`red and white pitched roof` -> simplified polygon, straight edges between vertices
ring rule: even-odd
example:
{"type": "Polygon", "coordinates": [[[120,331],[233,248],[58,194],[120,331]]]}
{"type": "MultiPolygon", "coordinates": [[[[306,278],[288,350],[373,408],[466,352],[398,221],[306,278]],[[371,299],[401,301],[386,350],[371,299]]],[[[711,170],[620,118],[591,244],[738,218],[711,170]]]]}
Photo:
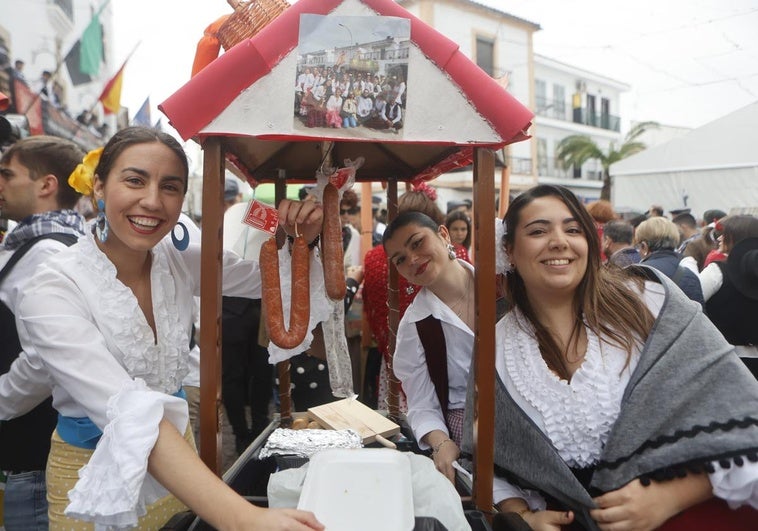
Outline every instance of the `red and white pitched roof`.
{"type": "Polygon", "coordinates": [[[288,178],[305,179],[311,177],[322,153],[309,156],[314,149],[290,144],[329,140],[337,142],[335,161],[364,155],[368,161],[361,172],[362,179],[383,180],[390,176],[406,179],[429,178],[457,166],[469,164],[472,146],[486,146],[494,148],[525,139],[533,114],[462,53],[456,44],[400,7],[392,0],[301,0],[289,8],[251,39],[243,41],[210,64],[159,106],[183,138],[214,136],[230,137],[226,152],[254,178],[262,181],[276,167],[281,168],[284,161],[274,158],[286,151],[288,178]],[[339,129],[305,131],[293,127],[294,78],[296,73],[300,15],[305,13],[340,16],[389,16],[409,19],[411,28],[407,86],[407,110],[401,135],[384,139],[346,138],[339,129]],[[372,152],[383,153],[385,160],[373,162],[368,158],[372,152]],[[301,156],[302,172],[292,160],[301,156]]]}

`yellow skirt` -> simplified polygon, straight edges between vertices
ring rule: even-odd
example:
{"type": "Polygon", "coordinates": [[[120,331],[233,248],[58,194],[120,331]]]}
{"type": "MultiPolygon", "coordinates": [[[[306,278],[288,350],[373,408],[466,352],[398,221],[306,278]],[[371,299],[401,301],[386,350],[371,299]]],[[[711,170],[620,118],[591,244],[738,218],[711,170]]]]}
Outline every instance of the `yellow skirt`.
{"type": "MultiPolygon", "coordinates": [[[[64,514],[65,508],[69,505],[68,493],[75,485],[78,480],[78,470],[87,463],[94,451],[73,446],[63,441],[55,430],[51,439],[51,448],[47,465],[46,474],[49,526],[50,531],[94,531],[93,523],[69,518],[64,514]]],[[[158,530],[165,525],[168,520],[178,513],[187,510],[187,506],[170,494],[147,507],[147,513],[138,520],[138,530],[158,530]]],[[[195,447],[192,431],[189,427],[185,434],[185,438],[194,449],[195,447]]]]}

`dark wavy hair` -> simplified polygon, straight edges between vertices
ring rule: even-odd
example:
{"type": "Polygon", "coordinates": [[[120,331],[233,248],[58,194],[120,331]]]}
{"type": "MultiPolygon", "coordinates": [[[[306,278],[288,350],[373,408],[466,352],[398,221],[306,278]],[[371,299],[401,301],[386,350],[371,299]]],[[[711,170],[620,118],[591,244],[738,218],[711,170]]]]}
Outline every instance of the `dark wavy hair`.
{"type": "Polygon", "coordinates": [[[744,239],[758,237],[758,218],[752,215],[746,214],[740,214],[738,215],[731,215],[724,218],[720,219],[717,225],[717,230],[720,230],[723,235],[724,240],[730,250],[737,244],[744,239]]]}
{"type": "Polygon", "coordinates": [[[566,352],[578,343],[583,322],[597,335],[627,351],[627,363],[635,344],[644,343],[654,322],[653,316],[635,290],[635,282],[638,289],[642,289],[642,279],[623,269],[602,267],[599,241],[592,216],[571,191],[564,187],[552,185],[538,185],[517,196],[510,205],[504,217],[507,229],[503,243],[509,251],[514,248],[522,210],[537,198],[554,197],[564,203],[580,226],[586,238],[588,247],[587,268],[583,277],[574,294],[573,302],[576,319],[574,329],[566,347],[562,349],[547,327],[539,321],[534,307],[528,298],[526,285],[516,269],[507,274],[506,295],[511,304],[518,307],[534,327],[542,356],[549,367],[563,378],[570,379],[570,373],[565,360],[566,352]]]}
{"type": "Polygon", "coordinates": [[[105,146],[98,164],[94,172],[104,184],[106,182],[113,165],[121,153],[126,149],[134,145],[157,142],[161,143],[175,153],[183,167],[184,191],[186,195],[188,184],[188,176],[189,172],[187,156],[184,150],[177,140],[171,135],[155,129],[139,126],[135,126],[122,129],[115,133],[105,146]]]}
{"type": "Polygon", "coordinates": [[[471,221],[468,215],[464,211],[458,210],[447,215],[445,222],[445,225],[449,230],[452,223],[456,221],[465,221],[467,229],[467,234],[465,240],[460,244],[468,250],[470,248],[472,235],[471,230],[471,221]]]}

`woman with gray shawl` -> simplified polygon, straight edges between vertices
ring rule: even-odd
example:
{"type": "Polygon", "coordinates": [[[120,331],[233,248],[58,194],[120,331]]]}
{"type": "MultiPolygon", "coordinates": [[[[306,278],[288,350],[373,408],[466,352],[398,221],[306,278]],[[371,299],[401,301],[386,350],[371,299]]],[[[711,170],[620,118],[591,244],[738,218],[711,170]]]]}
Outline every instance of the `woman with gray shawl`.
{"type": "MultiPolygon", "coordinates": [[[[504,246],[511,264],[506,289],[513,308],[497,325],[494,500],[502,513],[495,516],[495,529],[557,530],[563,528],[596,530],[707,529],[754,529],[758,516],[758,385],[699,307],[663,275],[644,267],[622,270],[601,267],[599,247],[592,218],[569,189],[541,184],[516,198],[506,213],[504,246]]],[[[462,453],[471,452],[473,384],[469,386],[462,453]]]]}

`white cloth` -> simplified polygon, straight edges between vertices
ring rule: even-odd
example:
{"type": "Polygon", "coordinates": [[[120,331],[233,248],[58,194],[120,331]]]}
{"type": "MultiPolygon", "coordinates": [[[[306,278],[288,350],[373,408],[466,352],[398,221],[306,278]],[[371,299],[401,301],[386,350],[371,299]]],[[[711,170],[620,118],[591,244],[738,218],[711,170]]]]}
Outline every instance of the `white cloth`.
{"type": "Polygon", "coordinates": [[[164,417],[183,433],[188,423],[188,410],[183,399],[150,390],[141,379],[126,382],[121,391],[109,399],[107,413],[109,421],[95,451],[87,464],[79,470],[79,479],[74,489],[69,492],[70,503],[65,512],[69,517],[87,521],[96,521],[98,527],[136,528],[139,517],[146,515],[146,507],[167,495],[168,491],[147,473],[147,469],[142,461],[151,451],[158,437],[158,425],[164,417]],[[120,443],[124,440],[130,440],[126,448],[120,443]]]}
{"type": "MultiPolygon", "coordinates": [[[[458,494],[450,481],[436,470],[433,461],[424,456],[410,453],[403,453],[410,461],[414,516],[435,518],[447,531],[470,531],[471,528],[466,519],[458,494]]],[[[282,470],[271,475],[267,488],[269,507],[276,508],[296,508],[299,500],[308,470],[308,463],[298,468],[282,470]]],[[[378,506],[377,515],[386,508],[378,506]]]]}
{"type": "MultiPolygon", "coordinates": [[[[587,327],[588,345],[584,362],[574,374],[570,383],[560,379],[547,367],[530,332],[531,327],[517,309],[510,312],[498,322],[496,330],[496,371],[509,393],[519,406],[551,441],[563,460],[571,467],[591,466],[600,459],[606,441],[620,410],[621,400],[630,377],[638,361],[639,349],[634,349],[628,368],[622,369],[627,355],[625,351],[598,338],[587,327]]],[[[746,463],[741,467],[722,468],[717,462],[712,462],[716,471],[709,475],[714,494],[728,501],[734,506],[747,502],[758,509],[758,463],[746,463]]],[[[544,500],[535,492],[522,490],[501,478],[494,477],[493,498],[497,503],[509,497],[523,497],[533,511],[544,509],[544,500]]],[[[659,313],[665,297],[663,285],[646,281],[643,297],[645,303],[655,317],[659,313]]]]}
{"type": "MultiPolygon", "coordinates": [[[[395,374],[401,382],[407,398],[408,408],[407,418],[420,447],[424,450],[428,447],[421,438],[434,429],[449,433],[426,363],[424,349],[419,338],[415,323],[431,315],[440,320],[446,343],[449,390],[448,409],[461,409],[465,408],[468,374],[473,353],[474,337],[473,332],[452,310],[427,288],[422,288],[403,316],[398,329],[393,365],[395,374]]],[[[473,266],[462,260],[458,262],[473,273],[473,266]]]]}
{"type": "Polygon", "coordinates": [[[363,261],[361,253],[361,236],[358,230],[350,224],[347,225],[351,235],[347,248],[344,253],[344,263],[345,271],[348,267],[361,265],[363,261]]]}
{"type": "Polygon", "coordinates": [[[723,274],[720,267],[714,262],[707,265],[702,271],[698,271],[697,263],[694,257],[689,256],[682,258],[679,265],[688,269],[698,275],[704,299],[707,302],[721,287],[723,283],[723,274]]]}
{"type": "MultiPolygon", "coordinates": [[[[130,389],[129,402],[142,393],[141,400],[152,401],[143,411],[163,410],[161,403],[172,403],[176,397],[166,397],[178,390],[188,371],[189,337],[193,320],[193,296],[200,293],[200,247],[191,243],[187,250],[180,252],[167,240],[159,242],[152,251],[151,286],[156,332],[155,336],[131,291],[117,279],[114,265],[99,249],[90,233],[72,247],[57,254],[40,266],[22,297],[16,314],[20,340],[25,353],[0,380],[0,404],[15,404],[19,399],[18,390],[23,388],[24,373],[46,371],[53,381],[53,405],[64,416],[90,418],[100,430],[118,432],[121,436],[101,439],[93,455],[98,467],[109,467],[127,456],[130,463],[145,470],[151,446],[144,445],[144,440],[122,435],[150,429],[157,438],[158,424],[146,422],[146,416],[130,414],[117,396],[125,389],[130,389]],[[130,387],[138,379],[145,381],[144,389],[130,387]]],[[[260,277],[256,263],[243,261],[232,253],[223,253],[223,292],[228,295],[253,298],[260,298],[260,277]]],[[[86,484],[78,484],[70,495],[80,492],[92,497],[88,505],[90,514],[107,514],[114,502],[110,494],[127,491],[121,487],[122,477],[103,476],[96,492],[88,492],[86,484]]],[[[132,494],[143,491],[142,482],[135,480],[126,488],[132,494]]],[[[186,427],[186,403],[181,401],[185,420],[175,423],[181,433],[186,427]]],[[[14,411],[2,411],[2,418],[12,418],[14,411]]],[[[146,501],[140,494],[136,509],[146,501]]]]}

